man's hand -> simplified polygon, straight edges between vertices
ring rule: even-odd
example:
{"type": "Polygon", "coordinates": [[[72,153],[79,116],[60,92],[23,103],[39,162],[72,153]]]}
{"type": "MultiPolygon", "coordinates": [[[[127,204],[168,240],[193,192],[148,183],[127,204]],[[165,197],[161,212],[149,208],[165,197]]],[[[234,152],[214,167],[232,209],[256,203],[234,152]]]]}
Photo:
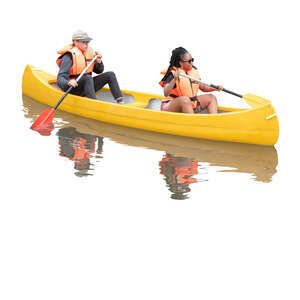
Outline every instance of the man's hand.
{"type": "Polygon", "coordinates": [[[78,85],[77,81],[75,79],[71,79],[68,83],[68,85],[74,87],[72,88],[76,88],[78,85]]]}
{"type": "Polygon", "coordinates": [[[97,56],[96,61],[97,63],[101,63],[102,59],[102,54],[98,51],[95,52],[95,53],[97,56]]]}

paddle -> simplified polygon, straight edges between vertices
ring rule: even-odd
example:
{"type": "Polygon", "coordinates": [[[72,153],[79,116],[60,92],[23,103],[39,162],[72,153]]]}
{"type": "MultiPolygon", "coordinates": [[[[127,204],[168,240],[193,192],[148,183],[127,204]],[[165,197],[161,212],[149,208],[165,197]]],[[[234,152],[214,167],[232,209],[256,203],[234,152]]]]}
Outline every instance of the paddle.
{"type": "MultiPolygon", "coordinates": [[[[180,76],[188,78],[192,80],[203,84],[214,88],[217,89],[218,89],[218,86],[213,84],[208,84],[203,82],[198,79],[197,79],[185,74],[179,74],[180,76]]],[[[231,91],[224,88],[223,87],[222,91],[233,95],[238,97],[243,98],[243,95],[241,95],[231,91]]]]}
{"type": "MultiPolygon", "coordinates": [[[[73,88],[71,85],[66,92],[60,99],[56,105],[52,108],[45,110],[35,121],[30,128],[33,130],[38,131],[40,134],[45,135],[50,135],[51,130],[55,127],[52,123],[55,111],[61,103],[73,88]]],[[[90,63],[89,63],[79,76],[79,77],[75,78],[77,83],[96,59],[97,55],[96,54],[90,63]]]]}

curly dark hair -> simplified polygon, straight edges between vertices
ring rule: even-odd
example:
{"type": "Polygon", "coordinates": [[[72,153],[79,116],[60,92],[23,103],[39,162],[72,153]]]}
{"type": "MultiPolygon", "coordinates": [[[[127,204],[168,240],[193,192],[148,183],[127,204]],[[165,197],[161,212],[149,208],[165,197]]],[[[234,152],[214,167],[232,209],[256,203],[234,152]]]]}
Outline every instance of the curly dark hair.
{"type": "Polygon", "coordinates": [[[182,47],[178,47],[173,50],[172,51],[171,59],[170,60],[170,64],[165,75],[164,76],[161,81],[165,81],[166,79],[169,75],[173,67],[180,67],[180,66],[179,62],[182,60],[184,55],[189,52],[184,48],[182,47]]]}

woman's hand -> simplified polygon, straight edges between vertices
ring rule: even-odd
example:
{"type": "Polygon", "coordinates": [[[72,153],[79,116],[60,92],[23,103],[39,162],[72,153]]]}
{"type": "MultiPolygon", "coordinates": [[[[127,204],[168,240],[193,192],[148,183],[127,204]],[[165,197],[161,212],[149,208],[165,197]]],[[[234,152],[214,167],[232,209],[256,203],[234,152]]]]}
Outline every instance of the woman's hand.
{"type": "Polygon", "coordinates": [[[174,79],[177,80],[179,79],[180,72],[178,68],[177,68],[175,72],[174,73],[174,79]]]}
{"type": "Polygon", "coordinates": [[[200,103],[201,102],[197,101],[197,105],[194,109],[195,114],[196,113],[200,113],[201,112],[201,108],[200,103]]]}

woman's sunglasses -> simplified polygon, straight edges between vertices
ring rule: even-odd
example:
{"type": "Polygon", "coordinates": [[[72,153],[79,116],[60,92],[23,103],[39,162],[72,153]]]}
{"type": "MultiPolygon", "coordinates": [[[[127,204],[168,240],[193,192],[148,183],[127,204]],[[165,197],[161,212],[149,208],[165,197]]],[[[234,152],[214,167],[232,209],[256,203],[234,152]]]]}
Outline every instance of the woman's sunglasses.
{"type": "Polygon", "coordinates": [[[193,58],[189,60],[184,61],[186,60],[182,60],[182,62],[186,62],[190,63],[190,64],[194,62],[194,58],[193,58]]]}

